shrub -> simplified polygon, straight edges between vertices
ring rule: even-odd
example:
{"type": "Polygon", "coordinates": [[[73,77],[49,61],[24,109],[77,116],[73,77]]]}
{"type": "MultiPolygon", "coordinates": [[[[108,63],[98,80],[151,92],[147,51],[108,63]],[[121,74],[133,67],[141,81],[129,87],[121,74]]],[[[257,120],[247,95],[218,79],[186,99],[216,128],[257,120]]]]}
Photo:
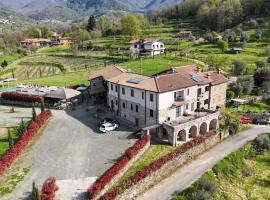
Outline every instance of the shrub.
{"type": "Polygon", "coordinates": [[[217,188],[215,183],[212,182],[205,177],[200,178],[196,183],[196,186],[200,189],[206,191],[211,194],[215,194],[217,188]]]}
{"type": "Polygon", "coordinates": [[[51,177],[47,179],[43,184],[41,194],[41,200],[54,200],[56,191],[58,190],[58,188],[56,184],[56,181],[54,177],[51,177]]]}
{"type": "Polygon", "coordinates": [[[3,99],[13,101],[28,102],[32,103],[37,102],[41,102],[43,99],[43,97],[35,95],[23,94],[15,92],[3,92],[1,95],[1,96],[3,99]]]}
{"type": "Polygon", "coordinates": [[[241,170],[243,171],[241,171],[243,176],[248,177],[253,175],[254,174],[254,170],[248,167],[246,167],[241,170]]]}
{"type": "Polygon", "coordinates": [[[210,196],[207,192],[203,191],[199,191],[192,193],[193,194],[188,195],[186,199],[189,200],[208,200],[212,198],[210,196]]]}
{"type": "Polygon", "coordinates": [[[265,151],[269,151],[270,149],[270,134],[264,134],[259,136],[253,141],[252,146],[253,144],[254,148],[258,154],[261,154],[265,152],[265,151]]]}

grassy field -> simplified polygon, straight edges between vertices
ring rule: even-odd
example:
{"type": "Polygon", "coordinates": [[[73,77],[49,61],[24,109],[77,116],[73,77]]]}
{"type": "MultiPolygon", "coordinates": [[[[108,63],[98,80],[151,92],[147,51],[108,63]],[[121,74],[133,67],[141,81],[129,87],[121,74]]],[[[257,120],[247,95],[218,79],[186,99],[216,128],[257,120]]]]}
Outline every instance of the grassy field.
{"type": "Polygon", "coordinates": [[[200,179],[187,189],[174,197],[173,200],[205,199],[210,200],[212,199],[217,200],[241,200],[245,199],[252,200],[269,200],[270,198],[269,193],[270,195],[270,169],[269,165],[270,159],[270,153],[269,151],[263,154],[257,154],[252,144],[248,144],[241,149],[231,154],[222,160],[209,171],[204,174],[200,179]]]}

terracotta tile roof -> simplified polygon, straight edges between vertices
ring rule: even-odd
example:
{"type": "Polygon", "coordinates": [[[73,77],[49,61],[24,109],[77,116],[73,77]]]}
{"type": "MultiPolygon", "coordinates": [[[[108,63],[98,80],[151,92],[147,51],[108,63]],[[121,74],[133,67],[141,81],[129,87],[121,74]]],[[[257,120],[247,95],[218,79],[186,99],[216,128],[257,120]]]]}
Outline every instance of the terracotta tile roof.
{"type": "Polygon", "coordinates": [[[179,89],[194,86],[198,84],[190,78],[182,74],[177,73],[173,73],[173,74],[160,75],[155,78],[159,89],[159,92],[163,92],[175,90],[179,89]]]}
{"type": "Polygon", "coordinates": [[[121,74],[126,72],[126,70],[116,66],[110,66],[98,71],[90,76],[89,79],[90,80],[100,77],[102,77],[106,80],[110,79],[111,78],[115,77],[121,74]]]}
{"type": "Polygon", "coordinates": [[[157,41],[159,40],[151,38],[147,38],[139,39],[136,38],[132,40],[128,43],[131,44],[145,44],[152,43],[157,41]]]}
{"type": "Polygon", "coordinates": [[[157,84],[156,83],[155,78],[142,75],[131,73],[123,73],[119,75],[108,79],[109,82],[126,86],[134,88],[141,89],[149,91],[158,92],[157,84]],[[130,80],[134,78],[136,79],[140,79],[142,80],[138,83],[131,83],[130,80]]]}

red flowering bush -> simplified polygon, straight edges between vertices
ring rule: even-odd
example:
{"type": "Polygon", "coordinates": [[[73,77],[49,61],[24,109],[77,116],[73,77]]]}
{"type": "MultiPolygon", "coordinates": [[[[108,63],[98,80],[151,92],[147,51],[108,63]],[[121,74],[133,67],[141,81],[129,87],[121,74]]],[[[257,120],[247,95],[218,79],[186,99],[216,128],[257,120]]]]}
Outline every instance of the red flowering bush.
{"type": "Polygon", "coordinates": [[[41,96],[35,95],[25,94],[14,92],[3,92],[1,95],[1,96],[3,99],[13,101],[28,102],[32,103],[37,102],[41,102],[43,101],[43,97],[41,96]]]}
{"type": "Polygon", "coordinates": [[[56,181],[54,177],[50,177],[52,178],[48,178],[43,184],[41,192],[41,200],[54,200],[55,198],[55,194],[58,189],[57,184],[56,186],[56,181]]]}
{"type": "Polygon", "coordinates": [[[37,120],[36,122],[32,121],[29,124],[26,131],[21,137],[19,141],[11,148],[12,149],[0,158],[0,174],[1,176],[4,172],[12,163],[22,152],[32,139],[38,132],[40,127],[45,124],[48,119],[52,116],[52,114],[50,110],[45,110],[38,115],[37,119],[39,119],[39,121],[37,120]]]}
{"type": "Polygon", "coordinates": [[[110,182],[115,176],[119,174],[119,173],[128,163],[128,162],[136,156],[142,148],[144,148],[146,144],[150,141],[150,136],[145,135],[142,139],[137,141],[133,146],[128,149],[124,155],[120,158],[116,164],[115,164],[102,175],[88,190],[87,193],[88,193],[88,197],[91,199],[97,196],[106,185],[110,183],[110,182]]]}
{"type": "Polygon", "coordinates": [[[207,138],[208,138],[216,134],[216,132],[209,132],[209,133],[198,137],[182,145],[174,151],[156,160],[149,165],[144,168],[140,171],[139,171],[127,180],[120,186],[115,187],[113,188],[108,192],[99,199],[101,200],[111,200],[121,193],[126,189],[129,188],[159,169],[168,162],[186,152],[190,149],[205,142],[207,138]]]}

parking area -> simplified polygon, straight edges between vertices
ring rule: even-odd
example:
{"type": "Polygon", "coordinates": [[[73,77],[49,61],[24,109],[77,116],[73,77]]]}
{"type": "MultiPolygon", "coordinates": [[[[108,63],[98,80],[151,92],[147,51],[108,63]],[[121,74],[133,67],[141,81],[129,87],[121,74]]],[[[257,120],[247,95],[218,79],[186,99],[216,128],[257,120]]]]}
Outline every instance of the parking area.
{"type": "Polygon", "coordinates": [[[40,187],[44,180],[52,176],[59,180],[74,179],[74,180],[83,178],[100,176],[105,171],[122,155],[123,151],[133,144],[137,140],[132,137],[132,130],[120,122],[117,130],[105,134],[101,134],[98,129],[99,118],[96,115],[96,108],[83,105],[81,105],[74,111],[68,111],[56,110],[52,112],[54,116],[47,125],[42,134],[34,144],[31,149],[27,154],[27,158],[22,165],[31,165],[29,174],[24,179],[17,187],[8,199],[21,199],[26,196],[31,190],[32,182],[35,180],[40,187]]]}

